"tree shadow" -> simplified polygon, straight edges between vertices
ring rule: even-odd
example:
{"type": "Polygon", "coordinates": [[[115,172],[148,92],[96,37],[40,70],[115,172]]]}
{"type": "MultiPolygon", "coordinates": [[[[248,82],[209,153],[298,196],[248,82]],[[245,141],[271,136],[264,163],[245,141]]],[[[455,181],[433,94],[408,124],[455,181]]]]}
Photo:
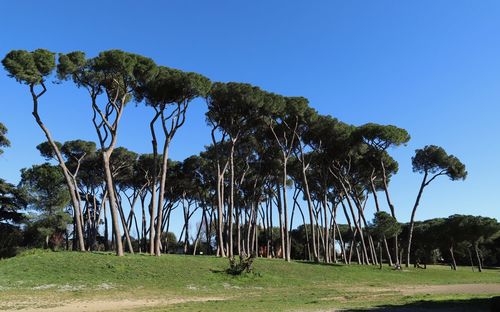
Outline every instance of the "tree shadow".
{"type": "Polygon", "coordinates": [[[367,309],[366,308],[356,309],[348,309],[342,311],[358,312],[367,311],[386,312],[408,312],[413,311],[420,312],[437,311],[456,312],[475,311],[479,312],[484,311],[484,312],[491,311],[500,311],[500,297],[495,297],[491,298],[461,299],[454,300],[434,301],[428,301],[424,300],[400,305],[382,305],[367,309]]]}

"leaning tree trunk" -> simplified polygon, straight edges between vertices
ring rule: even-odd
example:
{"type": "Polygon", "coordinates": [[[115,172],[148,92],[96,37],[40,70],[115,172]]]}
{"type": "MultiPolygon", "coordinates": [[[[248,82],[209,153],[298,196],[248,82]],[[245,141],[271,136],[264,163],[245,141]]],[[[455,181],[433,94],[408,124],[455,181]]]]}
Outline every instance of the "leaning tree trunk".
{"type": "Polygon", "coordinates": [[[407,242],[406,259],[406,267],[409,267],[410,261],[411,250],[412,236],[414,227],[414,223],[416,212],[417,209],[424,189],[426,185],[426,182],[428,174],[426,171],[420,187],[412,212],[410,221],[408,238],[407,242]]]}
{"type": "Polygon", "coordinates": [[[155,227],[156,201],[156,195],[157,179],[158,171],[157,173],[158,151],[158,145],[154,125],[156,121],[160,116],[160,112],[157,110],[155,116],[150,123],[150,130],[152,138],[153,158],[153,164],[151,186],[151,196],[149,208],[149,212],[150,216],[149,221],[149,251],[150,255],[155,255],[155,227]]]}
{"type": "Polygon", "coordinates": [[[311,233],[312,231],[312,235],[311,239],[313,252],[314,262],[319,262],[319,256],[316,243],[316,235],[314,227],[314,215],[312,201],[309,189],[308,182],[306,174],[306,169],[304,165],[303,163],[303,165],[302,172],[304,184],[304,191],[306,195],[306,197],[309,213],[310,219],[310,223],[312,228],[311,233]]]}
{"type": "Polygon", "coordinates": [[[61,168],[63,172],[70,195],[73,207],[75,224],[76,224],[76,231],[78,239],[80,251],[86,251],[85,246],[82,227],[81,216],[81,212],[80,203],[77,198],[77,186],[73,182],[60,151],[47,127],[43,123],[38,113],[38,99],[46,92],[46,88],[44,82],[41,82],[43,89],[42,93],[36,94],[34,90],[34,84],[30,84],[30,91],[32,96],[33,102],[33,110],[32,114],[34,117],[37,123],[44,133],[55,154],[61,168]]]}
{"type": "Polygon", "coordinates": [[[475,242],[474,245],[475,253],[477,258],[478,266],[478,271],[481,272],[482,272],[482,262],[481,258],[479,254],[478,246],[478,242],[475,242]]]}
{"type": "Polygon", "coordinates": [[[118,221],[119,216],[118,215],[117,207],[116,196],[112,180],[112,174],[110,168],[110,153],[106,152],[102,153],[103,162],[105,173],[105,178],[106,186],[108,194],[108,197],[112,219],[113,230],[115,237],[115,242],[116,252],[117,256],[124,256],[122,241],[121,240],[121,234],[118,221]]]}
{"type": "MultiPolygon", "coordinates": [[[[370,185],[374,199],[376,210],[378,213],[380,210],[378,198],[378,197],[374,183],[374,179],[372,177],[370,185]]],[[[388,245],[387,240],[384,236],[383,244],[384,242],[384,247],[386,251],[390,267],[391,266],[392,268],[393,264],[392,257],[390,253],[389,247],[388,245]]],[[[398,248],[397,247],[397,234],[394,239],[395,239],[395,248],[396,262],[398,262],[397,259],[398,248]]],[[[391,212],[392,214],[393,209],[392,207],[391,212]]],[[[395,219],[394,215],[393,216],[395,219]]]]}
{"type": "Polygon", "coordinates": [[[449,249],[452,260],[452,268],[453,270],[457,270],[456,259],[455,261],[454,251],[453,244],[449,249]]]}
{"type": "MultiPolygon", "coordinates": [[[[381,161],[381,165],[383,174],[383,186],[386,199],[388,205],[390,209],[392,217],[396,219],[395,210],[395,209],[389,194],[387,180],[386,170],[383,161],[381,161]]],[[[399,268],[400,263],[401,263],[399,259],[399,251],[398,236],[397,233],[394,237],[394,251],[396,266],[398,266],[399,268]]],[[[391,258],[390,261],[392,261],[391,258]]]]}
{"type": "Polygon", "coordinates": [[[327,196],[325,192],[324,197],[323,207],[324,227],[325,227],[324,232],[324,238],[325,244],[324,242],[325,248],[324,252],[325,254],[325,262],[327,263],[331,263],[329,243],[329,230],[330,226],[328,221],[327,214],[328,205],[327,200],[327,196]]]}
{"type": "Polygon", "coordinates": [[[154,246],[154,252],[155,256],[161,256],[161,239],[162,229],[163,211],[162,207],[163,207],[166,183],[166,178],[168,166],[168,162],[169,148],[170,140],[171,138],[167,136],[164,144],[163,153],[161,172],[160,185],[158,197],[157,210],[155,237],[154,246]]]}
{"type": "Polygon", "coordinates": [[[474,265],[472,255],[470,249],[470,247],[467,247],[467,249],[468,253],[471,266],[472,272],[476,271],[474,269],[474,265]]]}

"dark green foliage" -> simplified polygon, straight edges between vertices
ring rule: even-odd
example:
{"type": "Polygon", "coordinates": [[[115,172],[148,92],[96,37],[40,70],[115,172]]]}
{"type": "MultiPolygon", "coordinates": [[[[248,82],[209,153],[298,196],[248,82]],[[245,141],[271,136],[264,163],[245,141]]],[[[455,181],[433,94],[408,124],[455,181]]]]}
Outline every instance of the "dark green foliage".
{"type": "Polygon", "coordinates": [[[91,93],[91,95],[97,95],[105,92],[110,100],[116,98],[120,101],[120,105],[125,104],[131,99],[131,93],[136,91],[149,82],[156,75],[158,68],[152,59],[139,55],[118,50],[107,50],[99,53],[97,57],[86,59],[85,54],[79,51],[59,55],[59,63],[57,67],[57,74],[59,79],[63,80],[67,80],[71,79],[77,86],[87,88],[91,93]]]}
{"type": "Polygon", "coordinates": [[[68,206],[70,200],[64,177],[60,168],[46,163],[41,165],[35,165],[30,168],[21,170],[21,178],[20,187],[26,192],[27,196],[28,207],[38,212],[37,214],[33,215],[28,223],[27,236],[31,238],[27,241],[36,246],[42,244],[46,247],[57,249],[62,241],[67,225],[71,222],[71,218],[64,208],[68,206]]]}
{"type": "Polygon", "coordinates": [[[410,140],[410,136],[406,130],[392,125],[381,125],[373,123],[368,123],[357,128],[354,134],[356,138],[357,137],[362,140],[367,144],[376,148],[380,150],[387,150],[391,146],[398,146],[406,143],[410,140]]]}
{"type": "Polygon", "coordinates": [[[93,154],[96,150],[96,146],[95,142],[80,140],[73,140],[65,142],[62,146],[61,151],[67,159],[71,159],[75,160],[80,159],[85,156],[93,154]]]}
{"type": "Polygon", "coordinates": [[[463,163],[456,157],[452,155],[448,155],[443,148],[433,145],[429,145],[421,149],[416,150],[415,156],[411,158],[414,172],[431,174],[446,175],[452,180],[463,180],[467,177],[467,172],[463,163]]]}
{"type": "Polygon", "coordinates": [[[486,217],[465,215],[453,215],[447,218],[445,227],[454,230],[453,236],[455,236],[458,241],[466,241],[473,243],[487,240],[493,236],[496,233],[500,231],[500,224],[495,219],[486,217]]]}
{"type": "Polygon", "coordinates": [[[0,223],[9,223],[18,224],[24,220],[24,216],[19,211],[25,207],[27,203],[25,193],[24,193],[13,185],[4,181],[3,179],[0,179],[0,223]]]}
{"type": "Polygon", "coordinates": [[[64,237],[68,225],[72,220],[71,216],[66,211],[61,210],[50,213],[44,213],[32,216],[26,224],[24,239],[24,244],[29,247],[40,247],[51,248],[52,250],[56,250],[60,248],[64,239],[64,237]]]}
{"type": "Polygon", "coordinates": [[[28,200],[30,207],[34,209],[51,213],[61,209],[67,206],[69,202],[69,196],[64,178],[60,168],[49,164],[49,162],[41,165],[34,165],[30,168],[21,170],[21,179],[20,186],[28,193],[28,200]]]}
{"type": "Polygon", "coordinates": [[[213,84],[208,96],[208,105],[207,120],[214,125],[218,125],[222,130],[229,134],[233,138],[255,126],[255,121],[261,117],[259,110],[263,107],[265,107],[274,101],[276,95],[264,91],[257,87],[244,83],[234,83],[236,82],[224,83],[218,82],[213,84]]]}
{"type": "MultiPolygon", "coordinates": [[[[437,263],[442,254],[447,255],[447,251],[449,247],[449,238],[451,238],[450,234],[443,226],[445,219],[441,218],[437,218],[415,223],[413,235],[414,237],[414,257],[422,263],[429,264],[437,263]]],[[[403,234],[407,234],[407,227],[405,227],[403,234]]],[[[406,235],[402,235],[403,238],[406,235]]]]}
{"type": "Polygon", "coordinates": [[[21,229],[17,226],[10,224],[0,223],[0,259],[5,258],[16,256],[18,251],[18,247],[22,244],[23,240],[23,233],[21,229]]]}
{"type": "Polygon", "coordinates": [[[8,147],[10,146],[10,142],[7,138],[6,135],[8,130],[7,129],[1,122],[0,124],[0,155],[3,154],[4,151],[3,151],[2,147],[8,147]]]}
{"type": "MultiPolygon", "coordinates": [[[[473,254],[475,244],[480,250],[483,260],[486,265],[498,265],[500,262],[500,249],[495,248],[495,240],[500,237],[500,224],[494,219],[480,216],[462,215],[453,215],[446,218],[437,218],[414,223],[414,248],[411,256],[413,260],[419,260],[425,263],[435,263],[442,258],[447,264],[452,262],[450,250],[452,247],[457,264],[464,265],[470,265],[471,259],[469,252],[473,254]]],[[[406,224],[403,230],[403,234],[407,234],[408,228],[406,224]]],[[[475,255],[472,262],[476,263],[475,255]]]]}
{"type": "MultiPolygon", "coordinates": [[[[46,141],[42,143],[41,143],[38,145],[36,147],[40,153],[40,155],[46,159],[47,160],[55,159],[55,153],[50,143],[46,141]]],[[[55,145],[57,146],[59,150],[62,148],[62,144],[60,142],[54,141],[55,145]]]]}
{"type": "Polygon", "coordinates": [[[210,89],[211,83],[209,79],[199,74],[191,72],[183,72],[183,71],[162,66],[160,66],[154,78],[149,80],[146,84],[139,87],[136,92],[136,97],[140,100],[145,99],[148,104],[155,107],[161,108],[168,104],[175,103],[180,103],[186,101],[190,101],[197,97],[205,97],[210,89]]]}
{"type": "Polygon", "coordinates": [[[178,247],[183,247],[178,245],[178,241],[176,236],[175,233],[168,231],[170,232],[163,232],[161,236],[161,239],[163,246],[167,253],[175,253],[178,247]]]}
{"type": "Polygon", "coordinates": [[[66,80],[72,75],[78,72],[81,68],[85,66],[86,60],[85,53],[80,51],[77,51],[66,54],[60,53],[57,66],[57,70],[58,78],[62,80],[66,80]]]}
{"type": "Polygon", "coordinates": [[[230,257],[229,260],[229,268],[225,272],[231,275],[240,275],[244,273],[252,273],[253,271],[253,263],[255,259],[255,255],[247,256],[243,254],[238,256],[238,262],[235,257],[230,257]]]}
{"type": "Polygon", "coordinates": [[[9,76],[15,78],[18,82],[30,85],[35,85],[40,83],[56,68],[55,59],[55,53],[42,49],[37,49],[37,50],[30,52],[23,50],[14,50],[8,53],[2,61],[3,65],[9,74],[9,76]]]}
{"type": "Polygon", "coordinates": [[[384,239],[384,237],[388,239],[393,237],[397,235],[401,232],[401,227],[397,220],[388,213],[383,211],[375,212],[375,216],[369,228],[370,233],[380,241],[384,239]]]}
{"type": "Polygon", "coordinates": [[[16,255],[17,247],[21,244],[23,237],[19,224],[25,221],[25,216],[21,211],[26,205],[26,199],[22,191],[11,184],[5,182],[4,180],[0,179],[0,258],[9,257],[16,255]]]}

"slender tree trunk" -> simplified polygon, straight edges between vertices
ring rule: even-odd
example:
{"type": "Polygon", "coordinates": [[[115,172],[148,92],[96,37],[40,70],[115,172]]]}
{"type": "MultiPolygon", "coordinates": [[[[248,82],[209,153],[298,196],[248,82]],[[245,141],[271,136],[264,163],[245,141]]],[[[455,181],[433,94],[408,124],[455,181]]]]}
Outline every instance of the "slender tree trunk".
{"type": "Polygon", "coordinates": [[[149,234],[149,251],[150,255],[155,255],[155,244],[154,246],[155,238],[155,223],[156,205],[157,207],[156,198],[156,193],[158,173],[157,171],[158,159],[158,143],[156,135],[155,126],[156,121],[160,116],[160,112],[156,109],[155,115],[150,123],[150,131],[152,139],[153,159],[153,165],[151,181],[151,196],[149,210],[150,215],[149,234]]]}
{"type": "Polygon", "coordinates": [[[304,165],[303,163],[303,165],[302,172],[304,184],[304,191],[306,195],[306,199],[309,211],[310,218],[310,222],[312,229],[312,237],[311,239],[313,252],[314,262],[319,262],[319,256],[317,248],[316,239],[316,235],[314,227],[315,222],[314,221],[314,215],[312,201],[309,189],[308,182],[306,174],[306,169],[304,165]]]}
{"type": "Polygon", "coordinates": [[[424,177],[421,184],[412,212],[410,221],[408,238],[407,242],[406,257],[406,267],[409,267],[410,262],[411,250],[412,236],[414,227],[414,223],[416,212],[417,209],[424,189],[426,185],[426,182],[428,174],[429,173],[425,172],[424,177]]]}
{"type": "Polygon", "coordinates": [[[223,230],[223,206],[224,204],[222,186],[223,188],[223,175],[220,171],[220,165],[218,165],[217,191],[218,202],[217,207],[217,235],[219,255],[222,257],[227,257],[224,249],[223,230]]]}
{"type": "Polygon", "coordinates": [[[481,272],[482,272],[482,261],[479,253],[478,246],[478,242],[475,242],[474,245],[475,253],[477,258],[478,266],[478,271],[481,272]]]}
{"type": "MultiPolygon", "coordinates": [[[[346,199],[349,207],[350,209],[351,215],[353,219],[353,222],[358,233],[359,233],[362,250],[362,254],[364,255],[366,263],[369,263],[367,250],[365,242],[363,233],[361,229],[361,227],[356,219],[355,214],[353,207],[353,205],[349,197],[349,195],[346,195],[346,199]]],[[[345,188],[344,191],[346,191],[345,188]]]]}
{"type": "Polygon", "coordinates": [[[474,269],[474,265],[472,256],[469,246],[467,249],[470,261],[472,272],[476,271],[474,269]]]}
{"type": "Polygon", "coordinates": [[[452,260],[452,270],[457,270],[456,259],[455,261],[454,251],[453,244],[449,249],[452,260]]]}
{"type": "Polygon", "coordinates": [[[162,164],[161,171],[160,185],[158,197],[158,201],[157,205],[158,205],[156,221],[156,226],[154,248],[155,248],[154,252],[155,256],[161,256],[161,241],[163,213],[163,208],[162,210],[163,205],[165,192],[167,171],[168,167],[169,146],[171,138],[167,135],[164,143],[162,164]]]}
{"type": "Polygon", "coordinates": [[[290,239],[288,221],[288,217],[287,194],[287,164],[288,158],[284,155],[283,162],[283,203],[284,221],[283,228],[285,235],[284,239],[285,243],[283,247],[284,253],[284,257],[287,262],[291,262],[290,252],[290,248],[289,243],[290,239]]]}
{"type": "Polygon", "coordinates": [[[63,172],[70,195],[74,213],[73,217],[74,217],[76,228],[76,232],[80,251],[86,251],[85,246],[81,218],[81,207],[77,197],[78,190],[72,179],[66,166],[65,162],[59,149],[52,137],[51,133],[42,121],[38,113],[38,99],[47,91],[44,83],[42,80],[41,85],[43,89],[42,93],[36,94],[34,90],[34,84],[30,84],[30,90],[33,102],[33,111],[32,113],[37,123],[44,133],[47,140],[51,146],[58,161],[59,165],[63,172]]]}
{"type": "Polygon", "coordinates": [[[234,186],[235,182],[234,175],[234,151],[236,139],[232,139],[231,149],[230,156],[230,200],[228,214],[228,235],[229,235],[228,239],[229,243],[228,256],[232,257],[234,252],[233,233],[233,223],[234,201],[234,186]]]}
{"type": "Polygon", "coordinates": [[[241,213],[241,209],[240,207],[236,209],[235,210],[235,216],[236,224],[235,224],[237,232],[236,234],[237,238],[237,254],[240,255],[242,254],[241,233],[241,226],[242,226],[240,218],[242,217],[240,211],[241,213]]]}
{"type": "Polygon", "coordinates": [[[104,218],[104,224],[105,228],[104,235],[104,243],[105,251],[109,251],[110,250],[109,241],[109,235],[108,224],[106,208],[106,202],[104,199],[102,202],[104,218]]]}
{"type": "MultiPolygon", "coordinates": [[[[376,210],[378,213],[380,210],[378,198],[378,197],[374,183],[374,179],[372,176],[371,181],[371,188],[374,199],[376,210]]],[[[384,245],[387,255],[390,267],[391,266],[393,266],[392,256],[391,256],[389,248],[387,241],[384,236],[384,242],[383,240],[384,245]]],[[[397,259],[398,250],[397,249],[397,235],[395,238],[395,248],[396,262],[398,262],[397,259]]],[[[390,212],[393,213],[393,207],[390,212]]],[[[392,216],[395,218],[393,214],[392,216]]]]}
{"type": "Polygon", "coordinates": [[[324,197],[323,209],[324,225],[325,229],[324,230],[324,238],[325,244],[324,242],[325,248],[325,262],[327,263],[331,263],[330,255],[329,242],[329,225],[327,215],[327,207],[328,209],[327,196],[325,192],[324,197]]]}
{"type": "Polygon", "coordinates": [[[379,269],[382,269],[382,265],[383,261],[382,256],[382,248],[381,244],[382,246],[381,242],[378,243],[379,255],[379,269]]]}
{"type": "Polygon", "coordinates": [[[127,247],[128,247],[130,253],[134,254],[134,252],[128,228],[128,225],[125,219],[123,210],[120,203],[118,202],[117,201],[118,206],[118,210],[122,224],[124,231],[125,239],[127,243],[127,247]]]}
{"type": "MultiPolygon", "coordinates": [[[[393,204],[388,190],[387,177],[384,163],[381,160],[381,164],[383,175],[383,187],[387,203],[390,209],[392,217],[396,218],[394,205],[393,204]]],[[[398,236],[397,234],[394,238],[394,253],[396,265],[398,268],[401,263],[399,259],[399,251],[398,236]]]]}
{"type": "Polygon", "coordinates": [[[341,249],[342,256],[345,264],[348,264],[347,260],[346,251],[345,242],[344,244],[343,238],[337,223],[334,221],[335,222],[334,226],[336,227],[339,237],[339,238],[341,249]]]}
{"type": "Polygon", "coordinates": [[[277,202],[279,217],[280,236],[281,244],[281,257],[286,260],[285,249],[285,234],[283,218],[283,211],[281,193],[281,189],[279,181],[276,185],[277,193],[277,202]]]}
{"type": "Polygon", "coordinates": [[[110,169],[110,165],[109,161],[111,152],[103,151],[102,155],[105,174],[105,179],[108,195],[108,197],[112,219],[113,230],[115,237],[115,244],[116,252],[117,256],[122,256],[124,255],[122,242],[120,238],[121,238],[121,234],[118,221],[119,215],[118,217],[117,207],[116,196],[112,179],[112,174],[110,169]]]}

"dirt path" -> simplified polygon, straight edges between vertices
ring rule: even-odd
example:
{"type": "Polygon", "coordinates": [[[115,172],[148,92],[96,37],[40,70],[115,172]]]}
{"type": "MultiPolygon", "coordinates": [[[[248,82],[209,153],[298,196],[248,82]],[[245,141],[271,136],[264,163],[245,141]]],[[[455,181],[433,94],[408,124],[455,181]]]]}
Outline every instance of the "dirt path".
{"type": "MultiPolygon", "coordinates": [[[[200,297],[188,298],[176,297],[178,298],[160,299],[156,299],[118,300],[111,298],[108,300],[103,299],[66,301],[53,303],[48,301],[43,302],[33,299],[28,302],[1,302],[0,312],[86,312],[109,311],[123,311],[151,307],[159,307],[188,302],[202,302],[220,300],[226,300],[229,298],[217,297],[200,297]]],[[[500,283],[498,284],[461,284],[439,285],[415,286],[410,287],[406,286],[395,288],[383,288],[371,287],[361,289],[357,288],[358,291],[366,291],[375,293],[382,292],[391,292],[400,293],[404,295],[429,294],[483,294],[500,295],[500,283]]],[[[434,311],[424,308],[415,310],[415,308],[396,308],[378,309],[373,311],[434,311]]],[[[463,311],[459,309],[451,308],[447,311],[463,311]]],[[[327,298],[331,300],[335,298],[327,298]]]]}
{"type": "Polygon", "coordinates": [[[32,307],[23,307],[14,305],[0,308],[0,311],[5,312],[83,312],[118,311],[130,310],[134,309],[152,307],[159,307],[188,302],[204,302],[209,301],[224,300],[224,298],[218,297],[201,297],[199,298],[174,298],[162,300],[150,299],[128,300],[98,300],[86,301],[80,300],[68,302],[64,302],[60,305],[54,306],[49,306],[51,302],[41,303],[35,303],[34,301],[32,307]]]}

